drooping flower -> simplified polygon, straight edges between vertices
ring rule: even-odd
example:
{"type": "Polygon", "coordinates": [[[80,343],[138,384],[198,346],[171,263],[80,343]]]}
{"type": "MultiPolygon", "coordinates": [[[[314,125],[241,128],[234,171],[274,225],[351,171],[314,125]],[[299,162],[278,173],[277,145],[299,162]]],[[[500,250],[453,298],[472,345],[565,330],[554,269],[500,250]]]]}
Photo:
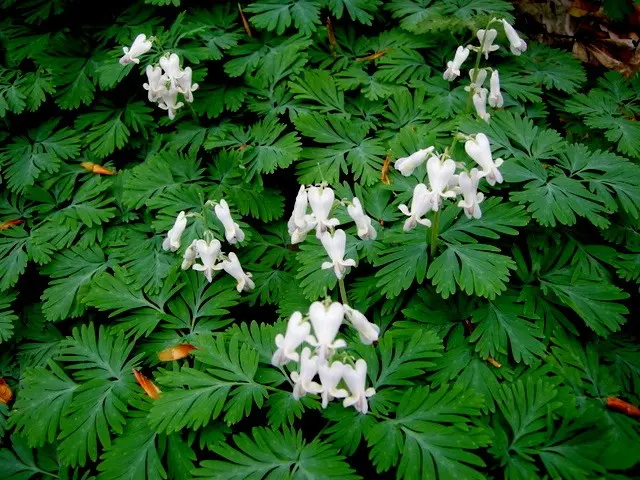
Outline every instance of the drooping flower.
{"type": "Polygon", "coordinates": [[[484,197],[483,193],[477,191],[479,180],[480,179],[478,170],[474,167],[469,173],[465,172],[460,173],[458,178],[459,188],[463,198],[458,204],[458,207],[463,208],[465,215],[469,218],[473,218],[477,219],[481,218],[482,213],[479,204],[483,201],[484,197]]]}
{"type": "Polygon", "coordinates": [[[447,159],[443,161],[440,156],[432,156],[427,162],[427,170],[432,198],[432,209],[436,212],[439,208],[443,198],[452,198],[457,195],[452,187],[455,183],[455,175],[456,165],[454,159],[447,159]]]}
{"type": "Polygon", "coordinates": [[[375,240],[377,236],[377,233],[372,224],[371,218],[365,214],[360,200],[356,197],[354,197],[350,205],[347,206],[348,213],[355,223],[358,231],[358,236],[363,240],[375,240]]]}
{"type": "Polygon", "coordinates": [[[272,364],[275,366],[284,365],[290,361],[298,362],[300,357],[296,350],[305,340],[310,334],[311,325],[308,321],[303,321],[303,315],[299,312],[294,312],[288,322],[285,335],[278,334],[275,339],[275,343],[278,348],[272,357],[272,364]]]}
{"type": "Polygon", "coordinates": [[[293,396],[296,400],[308,393],[316,394],[322,392],[322,387],[317,383],[313,379],[318,372],[318,356],[311,356],[311,350],[306,346],[302,351],[300,361],[300,372],[295,372],[291,373],[291,378],[294,383],[293,396]]]}
{"type": "Polygon", "coordinates": [[[497,31],[494,29],[481,29],[477,31],[477,38],[480,43],[481,52],[485,54],[485,59],[488,59],[489,53],[493,52],[499,49],[498,45],[493,44],[497,36],[497,31]]]}
{"type": "Polygon", "coordinates": [[[479,132],[474,139],[470,139],[465,142],[465,150],[470,157],[483,169],[479,174],[479,178],[486,178],[488,183],[492,186],[496,183],[503,183],[503,178],[498,169],[503,163],[503,160],[500,158],[493,160],[489,141],[485,134],[479,132]]]}
{"type": "Polygon", "coordinates": [[[310,306],[309,313],[310,321],[313,327],[313,335],[309,335],[306,339],[307,343],[316,347],[321,362],[324,362],[334,350],[346,347],[346,342],[342,339],[335,339],[341,325],[344,319],[344,308],[342,304],[338,302],[331,303],[328,308],[322,302],[315,302],[310,306]]]}
{"type": "Polygon", "coordinates": [[[502,22],[504,27],[505,33],[510,43],[510,50],[514,55],[519,56],[523,52],[527,50],[527,45],[525,41],[521,39],[517,32],[515,30],[506,20],[502,19],[502,22]]]}
{"type": "Polygon", "coordinates": [[[488,92],[486,88],[480,88],[475,91],[472,98],[475,109],[478,116],[487,122],[489,122],[490,116],[486,109],[487,98],[488,92]]]}
{"type": "Polygon", "coordinates": [[[184,73],[181,69],[179,64],[180,60],[178,54],[173,53],[168,56],[164,56],[160,58],[159,62],[165,74],[168,78],[171,83],[171,89],[177,89],[178,82],[177,81],[183,77],[184,73]]]}
{"type": "Polygon", "coordinates": [[[298,243],[304,240],[308,232],[315,228],[316,224],[315,216],[307,214],[308,200],[307,190],[302,184],[296,197],[292,214],[288,222],[288,232],[291,237],[292,244],[298,243]]]}
{"type": "Polygon", "coordinates": [[[308,200],[316,220],[316,235],[319,240],[328,229],[339,225],[339,220],[335,218],[328,219],[334,202],[334,191],[328,187],[319,187],[313,186],[308,189],[308,200]]]}
{"type": "Polygon", "coordinates": [[[338,389],[337,386],[342,379],[345,366],[342,362],[336,361],[329,365],[325,363],[319,365],[318,372],[322,389],[321,395],[322,401],[322,407],[326,408],[329,402],[335,398],[344,398],[348,396],[348,391],[344,389],[338,389]]]}
{"type": "Polygon", "coordinates": [[[349,390],[349,396],[344,399],[343,404],[344,407],[354,406],[355,409],[361,413],[366,414],[368,410],[368,403],[367,399],[376,393],[374,388],[365,388],[367,375],[367,364],[364,359],[357,360],[354,368],[349,365],[346,365],[343,372],[343,378],[349,390]]]}
{"type": "Polygon", "coordinates": [[[154,102],[162,97],[162,92],[166,90],[166,78],[163,74],[162,68],[158,66],[154,67],[150,65],[146,67],[146,72],[148,83],[143,83],[143,88],[148,91],[148,97],[149,101],[154,102]]]}
{"type": "Polygon", "coordinates": [[[175,117],[177,110],[183,106],[184,106],[184,102],[178,102],[177,99],[178,91],[174,88],[168,89],[164,88],[161,92],[161,97],[158,103],[158,107],[162,109],[167,111],[169,118],[173,120],[175,117]]]}
{"type": "Polygon", "coordinates": [[[431,220],[422,217],[432,208],[432,195],[427,186],[421,183],[414,187],[413,195],[411,205],[411,210],[404,204],[399,204],[399,210],[405,215],[409,217],[404,224],[403,231],[409,231],[416,227],[418,223],[427,227],[431,227],[431,220]]]}
{"type": "Polygon", "coordinates": [[[474,93],[478,89],[482,87],[486,79],[487,74],[487,70],[483,68],[477,70],[477,74],[475,67],[469,70],[469,75],[471,82],[470,86],[465,88],[466,91],[474,90],[474,93]]]}
{"type": "Polygon", "coordinates": [[[200,86],[196,83],[192,83],[192,70],[190,67],[186,67],[183,71],[181,77],[177,81],[177,90],[184,95],[185,100],[190,103],[193,102],[193,94],[192,92],[196,91],[200,86]]]}
{"type": "Polygon", "coordinates": [[[353,309],[346,305],[344,305],[345,313],[345,317],[358,332],[362,343],[368,345],[378,341],[380,330],[378,326],[371,322],[369,322],[365,315],[358,311],[353,309]]]}
{"type": "Polygon", "coordinates": [[[394,165],[395,168],[400,171],[401,174],[406,177],[410,176],[416,168],[422,164],[433,151],[434,147],[433,146],[423,149],[417,151],[407,157],[403,157],[397,160],[394,165]]]}
{"type": "Polygon", "coordinates": [[[180,240],[181,236],[185,229],[187,224],[187,220],[185,212],[181,211],[176,219],[174,224],[172,228],[168,231],[167,236],[163,242],[162,246],[163,250],[175,252],[180,248],[180,240]]]}
{"type": "Polygon", "coordinates": [[[223,225],[225,232],[225,238],[230,244],[234,244],[238,242],[242,242],[244,240],[245,236],[244,232],[240,229],[239,225],[233,221],[228,204],[223,198],[214,208],[217,217],[223,225]]]}
{"type": "Polygon", "coordinates": [[[192,267],[197,257],[197,247],[196,249],[197,240],[193,240],[191,244],[188,246],[183,255],[183,260],[181,266],[181,270],[186,270],[192,267]]]}
{"type": "Polygon", "coordinates": [[[124,55],[120,58],[119,63],[123,65],[131,63],[140,64],[139,56],[148,52],[152,47],[152,40],[147,40],[147,36],[143,34],[139,34],[135,39],[131,47],[132,48],[124,47],[123,48],[124,55]]]}
{"type": "Polygon", "coordinates": [[[498,70],[493,70],[490,80],[490,91],[489,95],[488,100],[489,105],[495,108],[499,108],[503,106],[503,97],[500,90],[500,82],[498,70]]]}
{"type": "Polygon", "coordinates": [[[227,256],[229,260],[223,260],[220,264],[216,265],[215,270],[222,269],[227,273],[236,279],[237,283],[236,291],[240,292],[244,290],[249,291],[255,288],[255,284],[251,278],[252,277],[251,273],[246,273],[244,272],[237,256],[235,253],[231,252],[227,256]]]}
{"type": "Polygon", "coordinates": [[[340,279],[344,276],[346,267],[352,267],[356,265],[355,260],[351,259],[344,260],[346,245],[346,235],[344,231],[340,229],[337,229],[332,236],[328,230],[322,234],[321,241],[331,260],[331,262],[323,262],[321,268],[326,269],[333,268],[337,278],[340,279]]]}
{"type": "Polygon", "coordinates": [[[453,61],[447,62],[447,68],[443,75],[444,80],[452,81],[460,75],[460,69],[465,60],[469,57],[470,51],[468,47],[459,46],[456,51],[453,61]]]}
{"type": "Polygon", "coordinates": [[[211,282],[213,273],[215,269],[217,258],[220,253],[221,247],[221,243],[215,239],[208,243],[204,240],[201,239],[196,241],[196,248],[198,257],[202,260],[202,264],[195,264],[192,266],[193,270],[202,271],[209,282],[211,282]]]}

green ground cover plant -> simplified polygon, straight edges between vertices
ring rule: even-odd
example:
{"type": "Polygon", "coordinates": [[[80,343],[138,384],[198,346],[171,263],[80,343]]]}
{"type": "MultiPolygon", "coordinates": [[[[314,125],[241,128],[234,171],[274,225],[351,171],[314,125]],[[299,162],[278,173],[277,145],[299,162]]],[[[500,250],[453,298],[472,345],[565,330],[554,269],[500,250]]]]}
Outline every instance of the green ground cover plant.
{"type": "MultiPolygon", "coordinates": [[[[640,347],[636,322],[640,275],[640,78],[585,67],[568,52],[530,40],[511,2],[496,0],[263,0],[236,3],[181,0],[139,0],[101,4],[71,0],[0,1],[0,479],[328,479],[635,478],[640,460],[640,347]]],[[[606,8],[625,13],[624,1],[609,1],[606,8]]]]}

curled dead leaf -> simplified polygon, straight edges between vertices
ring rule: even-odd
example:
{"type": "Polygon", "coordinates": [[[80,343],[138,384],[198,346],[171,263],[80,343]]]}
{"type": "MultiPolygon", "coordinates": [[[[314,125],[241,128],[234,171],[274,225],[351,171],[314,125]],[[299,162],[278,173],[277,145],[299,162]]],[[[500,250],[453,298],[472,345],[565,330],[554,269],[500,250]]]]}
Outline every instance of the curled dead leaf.
{"type": "Polygon", "coordinates": [[[335,31],[330,17],[328,15],[327,20],[327,34],[331,50],[335,49],[337,43],[335,33],[335,31]]]}
{"type": "Polygon", "coordinates": [[[640,408],[637,407],[625,401],[615,397],[607,397],[607,406],[612,409],[617,410],[627,415],[636,417],[640,417],[640,408]]]}
{"type": "Polygon", "coordinates": [[[13,397],[13,393],[11,389],[7,384],[5,380],[1,377],[0,378],[0,403],[8,404],[12,399],[13,397]]]}
{"type": "Polygon", "coordinates": [[[240,4],[238,4],[238,7],[242,22],[244,28],[246,32],[249,37],[252,37],[252,32],[249,24],[245,16],[244,15],[242,8],[240,4]]]}
{"type": "Polygon", "coordinates": [[[356,62],[361,62],[375,60],[383,56],[387,53],[392,50],[391,48],[387,48],[373,54],[363,57],[358,58],[357,57],[356,62]]]}
{"type": "Polygon", "coordinates": [[[171,361],[178,360],[184,358],[193,350],[197,348],[192,345],[188,344],[182,344],[176,346],[170,347],[158,353],[159,360],[164,361],[171,361]]]}
{"type": "Polygon", "coordinates": [[[135,369],[133,369],[133,373],[135,378],[137,382],[143,389],[148,396],[154,400],[159,398],[161,391],[154,383],[145,376],[135,369]]]}
{"type": "Polygon", "coordinates": [[[21,224],[24,223],[24,220],[19,219],[15,219],[13,220],[9,220],[4,222],[0,224],[0,231],[8,229],[21,224]]]}
{"type": "Polygon", "coordinates": [[[107,175],[115,175],[115,171],[94,163],[90,162],[81,162],[81,166],[88,171],[96,174],[107,175]]]}
{"type": "Polygon", "coordinates": [[[381,180],[383,184],[390,185],[391,181],[388,175],[390,168],[391,163],[390,162],[391,155],[392,154],[388,153],[384,161],[381,172],[381,180]]]}

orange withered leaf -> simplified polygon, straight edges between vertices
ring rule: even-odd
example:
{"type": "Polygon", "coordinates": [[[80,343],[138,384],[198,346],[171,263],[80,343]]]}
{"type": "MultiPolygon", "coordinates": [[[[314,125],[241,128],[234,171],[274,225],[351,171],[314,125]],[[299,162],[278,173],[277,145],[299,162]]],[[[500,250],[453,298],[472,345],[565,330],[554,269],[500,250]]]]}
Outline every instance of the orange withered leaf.
{"type": "Polygon", "coordinates": [[[145,376],[138,371],[133,368],[133,373],[137,382],[143,389],[148,396],[153,399],[158,399],[161,393],[162,393],[160,389],[150,380],[145,376]]]}
{"type": "Polygon", "coordinates": [[[391,163],[390,162],[391,155],[392,154],[388,153],[384,161],[381,172],[381,180],[383,184],[390,185],[391,181],[388,175],[390,168],[391,163]]]}
{"type": "Polygon", "coordinates": [[[331,50],[333,50],[335,47],[337,43],[335,33],[335,31],[330,17],[328,15],[327,20],[327,34],[331,50]]]}
{"type": "Polygon", "coordinates": [[[252,32],[248,22],[245,16],[244,15],[242,8],[240,4],[238,4],[238,6],[243,26],[246,32],[249,37],[252,37],[252,32]]]}
{"type": "Polygon", "coordinates": [[[501,368],[502,367],[501,363],[500,363],[496,360],[491,357],[488,357],[487,360],[490,364],[497,368],[501,368]]]}
{"type": "Polygon", "coordinates": [[[607,397],[607,405],[608,407],[622,412],[629,416],[640,417],[640,408],[637,407],[625,401],[615,397],[607,397]]]}
{"type": "Polygon", "coordinates": [[[8,404],[10,400],[11,401],[13,397],[13,392],[2,377],[0,377],[0,403],[8,404]]]}
{"type": "Polygon", "coordinates": [[[383,56],[387,53],[392,50],[391,48],[387,48],[373,54],[363,57],[357,58],[355,62],[359,62],[375,60],[383,56]]]}
{"type": "Polygon", "coordinates": [[[169,361],[178,360],[184,358],[193,350],[197,348],[192,345],[188,344],[182,344],[176,346],[170,347],[158,353],[159,360],[164,361],[169,361]]]}
{"type": "Polygon", "coordinates": [[[90,162],[81,162],[81,166],[87,170],[93,173],[105,175],[115,175],[115,171],[104,167],[98,164],[90,162]]]}
{"type": "Polygon", "coordinates": [[[16,220],[9,220],[2,223],[0,223],[0,231],[2,230],[6,230],[14,226],[20,225],[20,224],[24,223],[24,220],[18,219],[14,219],[16,220]]]}

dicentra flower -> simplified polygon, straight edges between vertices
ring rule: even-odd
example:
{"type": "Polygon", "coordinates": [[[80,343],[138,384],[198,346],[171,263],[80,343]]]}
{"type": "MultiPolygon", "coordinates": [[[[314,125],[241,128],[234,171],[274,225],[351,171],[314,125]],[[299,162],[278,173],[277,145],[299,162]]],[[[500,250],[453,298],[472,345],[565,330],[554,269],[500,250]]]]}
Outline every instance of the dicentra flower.
{"type": "Polygon", "coordinates": [[[481,218],[481,210],[479,204],[483,201],[484,197],[483,193],[477,191],[479,180],[480,179],[478,170],[474,167],[469,173],[465,172],[461,172],[458,179],[459,185],[459,189],[463,197],[458,204],[458,207],[463,208],[465,215],[469,218],[473,218],[477,219],[481,218]]]}
{"type": "Polygon", "coordinates": [[[527,50],[527,45],[525,41],[521,39],[517,32],[515,30],[506,20],[502,19],[501,21],[504,27],[505,33],[510,43],[510,50],[514,55],[519,56],[523,52],[527,50]]]}
{"type": "Polygon", "coordinates": [[[208,244],[205,240],[199,239],[196,243],[197,256],[201,259],[202,264],[193,264],[192,269],[198,271],[202,271],[209,282],[212,282],[212,277],[216,264],[217,258],[220,253],[221,248],[221,244],[218,240],[212,239],[208,244]]]}
{"type": "Polygon", "coordinates": [[[493,44],[497,36],[497,31],[494,29],[481,29],[477,31],[477,38],[480,43],[481,52],[485,54],[485,59],[488,59],[489,53],[493,52],[499,49],[498,45],[493,44]]]}
{"type": "Polygon", "coordinates": [[[456,165],[454,160],[450,159],[443,160],[440,156],[432,156],[427,162],[427,171],[429,180],[432,204],[432,210],[438,211],[443,198],[454,198],[456,194],[453,188],[456,184],[455,179],[455,175],[456,165]]]}
{"type": "Polygon", "coordinates": [[[244,232],[240,228],[238,224],[233,221],[228,204],[223,198],[219,203],[215,205],[214,210],[217,217],[222,224],[225,230],[225,239],[231,244],[233,244],[244,241],[245,236],[244,232]]]}
{"type": "Polygon", "coordinates": [[[246,273],[244,272],[237,256],[233,251],[226,256],[229,258],[224,260],[214,268],[217,270],[222,269],[237,280],[237,291],[240,292],[244,290],[249,291],[255,288],[255,284],[251,278],[252,277],[251,273],[246,273]]]}
{"type": "Polygon", "coordinates": [[[291,373],[291,378],[294,383],[293,396],[296,400],[308,393],[316,394],[322,392],[322,387],[313,380],[318,371],[318,356],[311,356],[311,350],[306,346],[302,351],[300,361],[300,372],[295,372],[291,373]]]}
{"type": "Polygon", "coordinates": [[[365,214],[361,203],[358,198],[354,197],[350,205],[347,206],[347,210],[349,215],[355,222],[358,232],[359,237],[364,240],[375,240],[377,236],[377,233],[372,224],[371,218],[365,214]]]}
{"type": "Polygon", "coordinates": [[[322,363],[332,354],[334,350],[346,347],[346,342],[342,339],[335,340],[344,318],[344,308],[342,304],[338,302],[331,303],[328,307],[324,304],[320,302],[315,302],[310,306],[309,313],[310,321],[313,327],[313,335],[309,335],[306,340],[310,345],[315,346],[322,363]]]}
{"type": "Polygon", "coordinates": [[[353,405],[355,409],[361,413],[366,414],[368,410],[368,403],[367,399],[376,393],[374,388],[365,388],[367,375],[367,364],[365,360],[361,359],[356,361],[355,368],[348,365],[345,366],[343,373],[343,378],[349,390],[349,396],[344,399],[343,406],[348,407],[353,405]]]}
{"type": "Polygon", "coordinates": [[[456,51],[453,61],[447,62],[447,68],[443,75],[444,80],[452,81],[460,75],[460,69],[465,60],[467,59],[470,53],[469,48],[465,47],[459,46],[456,51]]]}
{"type": "Polygon", "coordinates": [[[339,220],[335,218],[328,219],[334,202],[334,191],[328,187],[319,187],[313,186],[308,189],[307,197],[316,221],[316,235],[319,240],[327,230],[339,225],[339,220]]]}
{"type": "Polygon", "coordinates": [[[409,231],[416,227],[418,223],[427,227],[431,227],[431,220],[422,217],[431,209],[433,204],[432,199],[432,195],[425,184],[417,184],[414,188],[411,206],[411,211],[405,204],[400,204],[398,208],[405,215],[409,217],[404,224],[403,231],[409,231]]]}
{"type": "Polygon", "coordinates": [[[322,407],[326,408],[329,402],[335,398],[344,398],[348,396],[348,391],[344,389],[338,389],[337,386],[342,379],[345,366],[342,362],[336,361],[330,364],[330,366],[326,363],[319,365],[318,372],[322,389],[321,395],[322,401],[322,407]]]}
{"type": "Polygon", "coordinates": [[[331,260],[331,262],[323,262],[321,268],[326,269],[333,268],[337,278],[340,279],[344,276],[346,267],[352,267],[356,265],[355,260],[351,259],[344,260],[346,245],[346,235],[344,231],[340,229],[337,229],[332,236],[329,232],[324,232],[321,237],[321,241],[331,260]]]}
{"type": "Polygon", "coordinates": [[[365,315],[358,311],[353,309],[344,304],[345,316],[350,323],[358,332],[362,343],[368,345],[378,341],[380,330],[378,326],[371,322],[369,322],[365,315]]]}
{"type": "Polygon", "coordinates": [[[465,142],[465,150],[470,157],[483,169],[479,174],[480,178],[486,178],[488,183],[492,186],[496,183],[503,183],[503,178],[498,169],[503,163],[503,159],[499,158],[493,161],[489,140],[484,133],[478,133],[475,137],[470,139],[465,142]]]}
{"type": "Polygon", "coordinates": [[[500,83],[499,74],[497,70],[493,70],[490,80],[490,91],[489,95],[488,100],[489,105],[495,108],[499,108],[503,106],[503,97],[500,90],[500,83]]]}
{"type": "Polygon", "coordinates": [[[299,362],[300,356],[296,350],[305,340],[310,334],[311,325],[308,321],[303,321],[303,315],[299,312],[294,312],[288,322],[285,335],[278,334],[275,339],[275,343],[278,348],[272,357],[272,364],[275,366],[283,365],[291,361],[299,362]]]}
{"type": "Polygon", "coordinates": [[[123,65],[131,63],[140,64],[139,56],[143,54],[148,52],[152,47],[152,39],[147,40],[146,35],[140,33],[135,39],[131,47],[123,47],[124,55],[120,58],[119,63],[123,65]]]}
{"type": "Polygon", "coordinates": [[[410,176],[416,168],[422,164],[434,150],[433,146],[427,148],[419,150],[415,152],[407,157],[403,157],[399,159],[395,162],[394,167],[404,176],[410,176]]]}
{"type": "Polygon", "coordinates": [[[185,212],[181,211],[176,219],[174,224],[172,228],[168,231],[167,236],[163,242],[162,246],[163,250],[175,252],[180,248],[180,240],[181,236],[185,229],[187,224],[187,220],[185,212]]]}

